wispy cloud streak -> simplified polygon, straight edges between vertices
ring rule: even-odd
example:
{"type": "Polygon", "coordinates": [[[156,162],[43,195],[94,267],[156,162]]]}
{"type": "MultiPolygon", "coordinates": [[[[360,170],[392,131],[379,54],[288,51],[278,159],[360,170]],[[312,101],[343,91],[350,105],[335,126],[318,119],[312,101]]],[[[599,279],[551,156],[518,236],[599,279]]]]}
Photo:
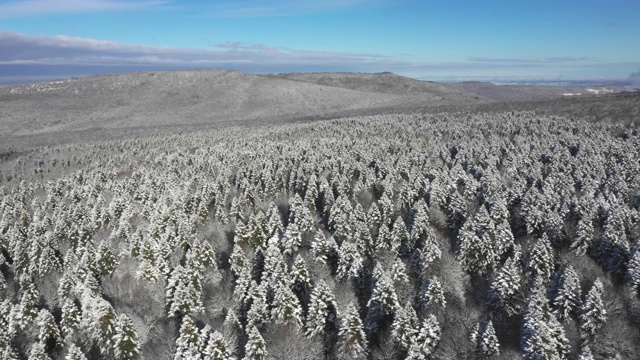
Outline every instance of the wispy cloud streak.
{"type": "Polygon", "coordinates": [[[345,52],[300,50],[283,47],[272,47],[262,44],[246,44],[238,42],[225,43],[216,45],[216,49],[195,49],[166,47],[132,44],[123,44],[110,41],[71,37],[63,35],[55,36],[38,36],[9,32],[0,32],[0,64],[32,64],[67,65],[71,64],[88,65],[150,65],[154,64],[188,66],[243,64],[296,66],[301,65],[400,65],[401,63],[387,56],[371,53],[353,53],[345,52]]]}
{"type": "Polygon", "coordinates": [[[204,15],[205,17],[220,18],[241,18],[264,17],[287,16],[301,15],[313,13],[332,12],[348,9],[370,7],[377,7],[393,5],[397,5],[406,0],[325,0],[303,1],[277,0],[237,0],[235,1],[222,1],[213,3],[209,8],[208,14],[204,15]]]}
{"type": "Polygon", "coordinates": [[[160,6],[168,3],[168,1],[133,1],[111,0],[27,0],[23,1],[14,1],[0,4],[0,18],[8,18],[25,17],[39,15],[77,13],[107,11],[119,11],[141,9],[160,6]]]}

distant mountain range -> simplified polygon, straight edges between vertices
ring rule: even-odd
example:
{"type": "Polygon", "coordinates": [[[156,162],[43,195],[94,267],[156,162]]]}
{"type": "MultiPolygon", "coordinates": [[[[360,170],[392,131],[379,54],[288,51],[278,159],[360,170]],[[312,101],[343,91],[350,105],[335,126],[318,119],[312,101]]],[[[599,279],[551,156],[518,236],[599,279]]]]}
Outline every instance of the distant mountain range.
{"type": "Polygon", "coordinates": [[[606,94],[627,92],[627,88],[620,86],[555,86],[499,85],[483,82],[442,83],[418,80],[389,73],[295,73],[268,75],[254,75],[237,71],[217,70],[191,70],[130,73],[77,78],[66,80],[6,86],[0,87],[0,143],[7,147],[23,147],[26,137],[38,144],[54,144],[65,142],[64,138],[79,136],[88,139],[99,139],[151,132],[184,130],[233,125],[256,124],[271,124],[286,121],[312,120],[364,114],[423,112],[465,109],[484,104],[531,101],[549,101],[554,99],[598,97],[606,94]]]}

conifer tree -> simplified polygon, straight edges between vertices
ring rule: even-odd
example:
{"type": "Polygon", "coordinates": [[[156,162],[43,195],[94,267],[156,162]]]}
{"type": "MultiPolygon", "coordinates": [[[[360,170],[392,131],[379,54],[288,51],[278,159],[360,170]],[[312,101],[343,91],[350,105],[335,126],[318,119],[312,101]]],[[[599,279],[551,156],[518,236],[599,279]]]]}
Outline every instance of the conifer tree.
{"type": "Polygon", "coordinates": [[[107,276],[112,275],[116,268],[118,264],[118,262],[115,256],[104,242],[100,246],[97,253],[96,258],[96,265],[100,275],[107,276]]]}
{"type": "Polygon", "coordinates": [[[422,285],[419,294],[419,304],[422,309],[426,309],[430,305],[438,305],[443,308],[447,307],[446,306],[446,300],[444,296],[444,292],[441,283],[438,279],[434,277],[434,278],[429,280],[425,280],[422,285]]]}
{"type": "Polygon", "coordinates": [[[458,247],[457,256],[464,270],[474,275],[483,276],[489,273],[493,268],[495,264],[496,256],[491,240],[487,238],[481,229],[474,229],[471,224],[467,224],[459,231],[458,240],[458,247]]]}
{"type": "Polygon", "coordinates": [[[252,301],[251,306],[247,314],[247,322],[248,326],[260,326],[266,323],[269,319],[270,313],[267,300],[268,293],[268,282],[264,281],[259,285],[253,280],[251,284],[250,296],[252,301]]]}
{"type": "Polygon", "coordinates": [[[305,261],[304,260],[301,255],[298,254],[294,262],[291,274],[292,276],[292,280],[293,288],[298,295],[304,293],[310,289],[310,278],[305,261]]]}
{"type": "Polygon", "coordinates": [[[15,334],[15,328],[13,318],[13,305],[9,299],[6,299],[0,303],[0,329],[4,329],[0,333],[0,355],[2,355],[3,349],[9,349],[10,344],[15,334]]]}
{"type": "Polygon", "coordinates": [[[311,247],[311,252],[315,260],[316,261],[326,265],[327,258],[330,248],[329,242],[321,230],[317,230],[312,242],[311,247]]]}
{"type": "Polygon", "coordinates": [[[491,320],[490,320],[485,324],[478,323],[476,328],[473,332],[470,339],[474,342],[476,350],[482,358],[487,359],[498,356],[500,352],[498,339],[495,332],[495,329],[491,320]]]}
{"type": "Polygon", "coordinates": [[[299,229],[297,224],[292,223],[287,226],[285,232],[284,237],[282,241],[283,243],[283,252],[285,255],[289,255],[293,256],[297,252],[299,248],[302,244],[302,236],[299,229]]]}
{"type": "Polygon", "coordinates": [[[561,359],[566,357],[569,351],[569,342],[565,335],[564,329],[551,310],[545,294],[547,292],[541,282],[536,282],[529,299],[522,326],[521,337],[521,348],[526,359],[561,359]]]}
{"type": "Polygon", "coordinates": [[[581,304],[580,299],[581,295],[580,282],[578,275],[570,264],[568,265],[561,274],[554,299],[553,300],[553,304],[556,314],[561,321],[565,321],[569,319],[571,314],[575,314],[581,304]]]}
{"type": "Polygon", "coordinates": [[[545,233],[541,238],[536,241],[529,254],[528,270],[532,277],[532,279],[538,277],[545,283],[549,281],[554,271],[555,266],[554,257],[554,251],[548,238],[545,233]]]}
{"type": "Polygon", "coordinates": [[[130,318],[124,314],[118,316],[116,327],[116,333],[114,338],[115,346],[115,356],[117,359],[130,360],[136,359],[140,357],[140,347],[137,333],[130,318]]]}
{"type": "Polygon", "coordinates": [[[422,325],[416,335],[415,335],[408,352],[407,359],[426,360],[431,359],[436,348],[441,339],[441,328],[435,316],[434,315],[430,315],[422,321],[422,325]]]}
{"type": "Polygon", "coordinates": [[[357,278],[362,270],[364,261],[361,256],[361,254],[358,250],[357,246],[349,240],[344,240],[340,247],[339,254],[338,267],[336,277],[341,280],[349,278],[357,278]]]}
{"type": "Polygon", "coordinates": [[[30,276],[25,275],[23,274],[20,278],[20,290],[21,294],[19,307],[14,319],[20,329],[25,329],[28,324],[35,320],[38,314],[36,307],[39,295],[39,294],[30,276]]]}
{"type": "Polygon", "coordinates": [[[266,347],[266,343],[262,336],[258,330],[255,326],[250,326],[247,332],[248,340],[245,346],[245,360],[266,360],[268,356],[266,347]]]}
{"type": "Polygon", "coordinates": [[[358,313],[357,309],[354,304],[350,304],[347,309],[341,323],[339,334],[340,340],[339,352],[342,359],[366,359],[367,351],[367,340],[363,329],[363,325],[358,313]]]}
{"type": "Polygon", "coordinates": [[[302,311],[298,299],[286,282],[276,282],[274,290],[274,298],[271,313],[271,317],[276,324],[290,324],[298,328],[302,327],[301,313],[302,311]]]}
{"type": "Polygon", "coordinates": [[[580,308],[580,316],[579,314],[581,338],[582,338],[583,344],[589,344],[595,337],[606,321],[607,312],[604,306],[602,297],[603,293],[603,286],[601,281],[597,279],[587,294],[580,308]]]}
{"type": "Polygon", "coordinates": [[[38,332],[37,341],[44,344],[51,343],[58,347],[62,342],[62,338],[58,327],[52,314],[46,309],[41,309],[38,314],[36,321],[37,322],[38,332]]]}
{"type": "Polygon", "coordinates": [[[176,360],[186,360],[199,359],[202,348],[202,340],[196,326],[190,316],[187,315],[183,317],[179,335],[176,341],[176,352],[174,358],[176,360]]]}
{"type": "Polygon", "coordinates": [[[336,321],[337,310],[337,306],[332,292],[324,281],[320,280],[316,284],[311,293],[309,307],[306,322],[306,335],[310,338],[323,334],[328,323],[336,321]]]}
{"type": "Polygon", "coordinates": [[[220,332],[215,330],[212,332],[210,332],[207,341],[203,356],[203,360],[234,360],[233,353],[223,336],[220,332]]]}
{"type": "Polygon", "coordinates": [[[65,338],[68,339],[72,336],[78,331],[81,319],[79,310],[73,301],[67,298],[64,301],[62,308],[62,313],[61,324],[62,332],[65,338]]]}
{"type": "Polygon", "coordinates": [[[80,348],[74,343],[71,343],[67,351],[67,355],[65,356],[65,360],[87,360],[86,356],[84,354],[80,348]]]}
{"type": "Polygon", "coordinates": [[[636,247],[632,253],[627,267],[627,278],[631,285],[634,290],[635,290],[636,294],[640,294],[640,247],[636,247]]]}
{"type": "Polygon", "coordinates": [[[405,306],[399,308],[394,316],[394,319],[392,325],[392,336],[401,348],[406,351],[411,347],[411,343],[414,339],[414,337],[417,332],[416,328],[418,323],[417,315],[410,302],[408,302],[405,306]]]}
{"type": "Polygon", "coordinates": [[[51,360],[53,359],[49,356],[45,350],[46,347],[44,343],[40,342],[35,342],[31,347],[30,351],[28,356],[29,360],[51,360]]]}

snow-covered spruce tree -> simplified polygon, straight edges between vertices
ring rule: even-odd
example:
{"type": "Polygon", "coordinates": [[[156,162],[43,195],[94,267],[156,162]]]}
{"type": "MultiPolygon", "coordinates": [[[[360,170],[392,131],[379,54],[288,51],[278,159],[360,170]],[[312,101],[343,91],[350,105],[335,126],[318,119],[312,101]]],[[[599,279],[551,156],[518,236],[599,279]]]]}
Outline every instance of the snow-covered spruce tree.
{"type": "Polygon", "coordinates": [[[464,270],[473,275],[480,276],[484,276],[491,272],[495,265],[496,257],[491,239],[484,234],[481,229],[474,229],[472,224],[466,223],[462,229],[460,229],[458,236],[458,248],[456,254],[464,270]]]}
{"type": "Polygon", "coordinates": [[[105,243],[103,242],[100,246],[96,255],[96,266],[98,271],[100,275],[107,276],[112,275],[116,268],[118,264],[117,258],[111,251],[105,243]]]}
{"type": "Polygon", "coordinates": [[[358,313],[356,306],[354,304],[350,304],[347,308],[345,313],[341,322],[339,334],[340,339],[339,344],[339,355],[341,359],[366,359],[368,351],[366,337],[363,329],[363,325],[358,313]]]}
{"type": "Polygon", "coordinates": [[[358,250],[357,245],[349,240],[344,240],[340,246],[339,253],[338,267],[336,277],[340,280],[353,279],[358,277],[363,267],[364,260],[358,250]]]}
{"type": "Polygon", "coordinates": [[[595,337],[606,321],[606,316],[607,312],[604,306],[602,297],[603,293],[603,286],[601,281],[597,279],[587,294],[580,308],[580,313],[579,317],[581,338],[584,344],[588,344],[592,342],[595,337]]]}
{"type": "Polygon", "coordinates": [[[418,360],[426,360],[432,358],[435,350],[441,339],[441,328],[439,323],[434,315],[430,315],[424,319],[420,328],[416,335],[415,335],[408,352],[407,359],[418,360]]]}
{"type": "Polygon", "coordinates": [[[72,339],[72,336],[76,335],[78,331],[81,319],[79,310],[75,303],[70,299],[66,298],[63,303],[62,310],[61,324],[62,332],[66,340],[72,339]]]}
{"type": "Polygon", "coordinates": [[[302,235],[296,223],[290,223],[285,230],[284,236],[282,240],[283,254],[292,256],[299,251],[298,250],[302,244],[302,235]]]}
{"type": "Polygon", "coordinates": [[[515,255],[508,258],[500,269],[496,273],[489,289],[488,304],[495,310],[505,311],[507,315],[511,316],[520,312],[521,308],[521,302],[523,287],[523,278],[522,269],[520,263],[520,254],[517,250],[515,255]]]}
{"type": "Polygon", "coordinates": [[[302,323],[301,316],[302,310],[298,299],[288,284],[288,281],[278,281],[273,287],[274,296],[271,311],[271,319],[275,324],[284,325],[288,324],[293,326],[298,329],[302,327],[302,323]]]}
{"type": "Polygon", "coordinates": [[[86,356],[85,355],[82,351],[75,343],[71,343],[69,346],[64,359],[67,360],[87,360],[86,356]]]}
{"type": "Polygon", "coordinates": [[[115,359],[129,360],[138,359],[140,356],[140,347],[137,333],[130,318],[124,314],[120,314],[117,319],[116,328],[116,333],[114,338],[115,346],[115,359]]]}
{"type": "Polygon", "coordinates": [[[51,344],[56,347],[62,344],[62,338],[57,324],[52,314],[46,309],[41,309],[39,312],[36,320],[38,331],[37,341],[44,344],[51,344]]]}
{"type": "Polygon", "coordinates": [[[635,290],[636,294],[640,294],[640,247],[636,247],[631,256],[628,264],[627,271],[627,278],[633,289],[635,290]]]}
{"type": "Polygon", "coordinates": [[[268,322],[270,315],[267,296],[268,296],[268,289],[269,285],[268,282],[264,281],[259,285],[253,280],[251,283],[250,297],[251,301],[251,306],[247,313],[247,326],[260,326],[268,322]]]}
{"type": "Polygon", "coordinates": [[[380,322],[386,317],[394,314],[399,307],[398,299],[393,281],[379,263],[374,266],[373,279],[373,285],[372,294],[367,304],[368,310],[364,326],[368,336],[371,337],[377,334],[380,329],[380,322]]]}
{"type": "Polygon", "coordinates": [[[202,290],[200,274],[192,269],[178,265],[173,270],[170,275],[166,285],[166,300],[169,310],[169,315],[172,316],[176,313],[189,314],[201,312],[203,307],[201,296],[202,290]]]}
{"type": "Polygon", "coordinates": [[[9,299],[6,299],[0,303],[0,329],[4,329],[0,333],[0,354],[1,356],[4,349],[8,349],[15,335],[15,325],[13,319],[13,305],[9,299]]]}
{"type": "Polygon", "coordinates": [[[444,309],[446,306],[446,301],[441,283],[438,278],[434,278],[425,280],[422,284],[419,293],[419,304],[420,308],[425,309],[430,306],[432,307],[436,305],[444,309]]]}
{"type": "Polygon", "coordinates": [[[187,315],[183,317],[179,335],[176,341],[176,351],[174,357],[175,360],[187,360],[200,359],[200,355],[202,351],[202,341],[198,329],[190,316],[187,315]]]}
{"type": "Polygon", "coordinates": [[[28,356],[29,360],[52,360],[51,356],[45,351],[46,345],[42,342],[36,342],[31,345],[31,348],[28,356]]]}
{"type": "Polygon", "coordinates": [[[311,281],[307,268],[306,263],[302,256],[298,254],[295,259],[293,266],[291,270],[292,280],[292,287],[296,294],[300,295],[306,293],[310,289],[311,285],[310,281],[311,281]]]}
{"type": "Polygon", "coordinates": [[[262,336],[258,330],[255,326],[250,326],[247,332],[248,340],[245,346],[245,353],[244,360],[266,360],[268,356],[266,348],[266,343],[262,336]]]}
{"type": "Polygon", "coordinates": [[[216,330],[209,333],[206,345],[204,350],[203,357],[204,360],[235,360],[235,357],[233,355],[233,350],[229,346],[221,333],[216,330]]]}
{"type": "Polygon", "coordinates": [[[326,264],[328,255],[330,250],[330,246],[329,242],[321,230],[317,230],[311,244],[311,252],[313,256],[315,261],[320,262],[318,263],[326,264]]]}
{"type": "Polygon", "coordinates": [[[91,342],[97,345],[102,356],[109,357],[113,356],[114,350],[114,344],[113,339],[116,333],[116,326],[117,316],[112,306],[105,299],[94,295],[86,289],[81,298],[82,310],[80,329],[86,334],[91,342]]]}
{"type": "Polygon", "coordinates": [[[328,324],[337,322],[337,306],[332,291],[322,279],[316,284],[311,293],[309,307],[306,322],[306,335],[311,338],[316,336],[323,335],[328,324]]]}
{"type": "Polygon", "coordinates": [[[581,304],[580,298],[581,298],[580,280],[578,275],[572,266],[568,265],[563,271],[558,281],[555,291],[555,295],[552,302],[555,312],[560,321],[569,321],[571,314],[577,314],[577,311],[581,304]]]}
{"type": "Polygon", "coordinates": [[[21,293],[19,306],[15,308],[14,320],[17,326],[21,329],[25,329],[31,322],[35,320],[38,314],[36,307],[39,296],[39,294],[30,276],[22,274],[20,278],[20,293],[21,293]]]}
{"type": "Polygon", "coordinates": [[[500,353],[499,344],[492,321],[490,319],[486,324],[478,323],[475,330],[471,333],[471,339],[475,346],[476,351],[483,359],[489,359],[498,356],[500,353]]]}
{"type": "Polygon", "coordinates": [[[405,223],[402,217],[397,217],[394,222],[390,236],[389,241],[389,248],[398,256],[408,256],[411,250],[412,246],[410,236],[405,223]]]}
{"type": "Polygon", "coordinates": [[[406,351],[411,347],[411,343],[414,339],[415,335],[417,332],[416,328],[418,324],[418,318],[414,309],[409,301],[405,306],[399,308],[394,316],[394,319],[391,327],[392,329],[392,336],[398,345],[402,350],[406,351]]]}
{"type": "Polygon", "coordinates": [[[537,239],[533,247],[529,252],[528,271],[531,276],[531,280],[538,278],[542,280],[545,284],[550,280],[555,268],[554,251],[552,245],[545,233],[541,238],[537,239]]]}
{"type": "Polygon", "coordinates": [[[568,339],[566,338],[564,329],[551,310],[545,294],[546,292],[545,287],[540,282],[536,282],[531,292],[530,296],[524,316],[521,333],[520,345],[526,359],[563,359],[568,355],[570,347],[568,339]]]}

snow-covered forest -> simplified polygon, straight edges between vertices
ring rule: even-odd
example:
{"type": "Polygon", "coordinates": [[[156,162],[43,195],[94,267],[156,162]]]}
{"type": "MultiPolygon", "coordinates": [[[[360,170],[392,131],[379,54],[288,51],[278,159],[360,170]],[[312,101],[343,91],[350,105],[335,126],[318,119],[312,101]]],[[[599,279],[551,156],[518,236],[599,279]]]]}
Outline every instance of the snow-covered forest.
{"type": "Polygon", "coordinates": [[[37,149],[0,161],[0,359],[514,359],[634,359],[640,352],[640,129],[525,112],[497,114],[386,115],[276,126],[234,128],[179,135],[166,135],[37,149]]]}

